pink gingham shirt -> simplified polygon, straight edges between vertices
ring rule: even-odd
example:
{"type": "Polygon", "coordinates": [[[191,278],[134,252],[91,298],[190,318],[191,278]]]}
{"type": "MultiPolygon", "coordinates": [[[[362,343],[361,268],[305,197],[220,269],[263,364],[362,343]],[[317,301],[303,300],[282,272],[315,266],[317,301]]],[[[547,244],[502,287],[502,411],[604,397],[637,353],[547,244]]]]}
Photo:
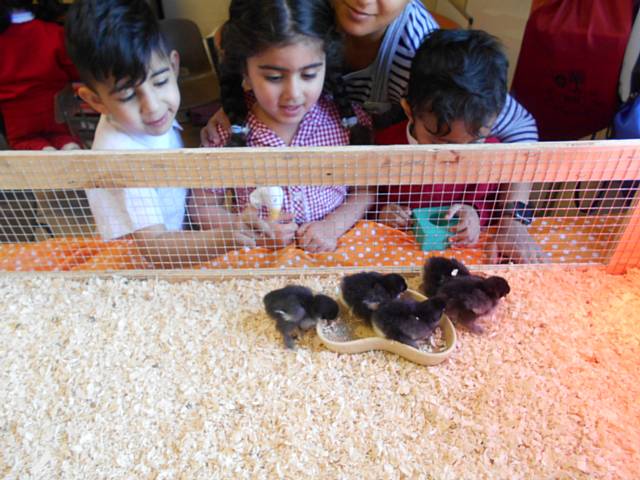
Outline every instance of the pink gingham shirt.
{"type": "MultiPolygon", "coordinates": [[[[323,95],[313,107],[304,116],[292,141],[290,146],[336,146],[349,145],[349,131],[341,125],[341,116],[331,96],[323,95]]],[[[283,186],[284,194],[283,212],[294,213],[297,225],[321,220],[344,202],[347,195],[348,186],[283,186]]],[[[287,147],[284,141],[250,112],[247,118],[249,133],[247,137],[247,146],[258,147],[287,147]]],[[[235,204],[240,209],[249,203],[249,195],[256,188],[235,188],[235,204]]],[[[354,110],[361,124],[370,127],[371,121],[365,112],[359,106],[353,105],[354,110]]],[[[214,146],[225,146],[231,133],[217,125],[220,143],[214,146]]],[[[211,189],[218,195],[224,195],[224,189],[211,189]]],[[[263,208],[263,216],[267,216],[266,208],[263,208]]],[[[256,101],[250,97],[248,102],[256,101]]]]}

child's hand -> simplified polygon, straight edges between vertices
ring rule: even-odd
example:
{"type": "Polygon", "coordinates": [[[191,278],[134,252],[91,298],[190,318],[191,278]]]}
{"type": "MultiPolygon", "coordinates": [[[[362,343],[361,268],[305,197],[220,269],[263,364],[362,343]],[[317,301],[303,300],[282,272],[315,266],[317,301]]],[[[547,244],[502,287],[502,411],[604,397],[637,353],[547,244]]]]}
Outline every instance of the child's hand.
{"type": "Polygon", "coordinates": [[[457,215],[459,219],[458,223],[449,230],[455,233],[449,239],[449,243],[453,246],[473,245],[477,243],[480,235],[480,221],[477,211],[471,206],[463,204],[454,204],[449,209],[445,217],[448,220],[457,215]]]}
{"type": "Polygon", "coordinates": [[[227,116],[221,107],[209,120],[206,126],[200,131],[201,145],[204,147],[210,147],[219,146],[221,139],[217,131],[217,126],[219,125],[225,129],[229,129],[231,125],[227,116]]]}
{"type": "Polygon", "coordinates": [[[405,229],[409,227],[411,223],[411,209],[407,206],[403,206],[396,204],[386,204],[378,215],[378,222],[393,228],[401,229],[405,229]]]}
{"type": "Polygon", "coordinates": [[[259,245],[269,248],[276,249],[283,248],[294,242],[296,234],[299,228],[294,219],[294,215],[290,213],[282,213],[278,221],[269,221],[268,224],[270,225],[273,235],[273,239],[265,239],[265,243],[258,241],[259,245]]]}
{"type": "Polygon", "coordinates": [[[337,241],[339,237],[336,233],[335,225],[333,222],[320,221],[302,224],[296,234],[298,245],[306,251],[310,253],[333,252],[337,247],[337,241]]]}
{"type": "Polygon", "coordinates": [[[261,218],[258,211],[255,207],[248,205],[240,215],[243,224],[251,228],[257,246],[275,249],[282,248],[290,244],[294,241],[295,235],[298,228],[297,224],[293,220],[294,216],[290,213],[282,213],[279,221],[268,221],[261,218]]]}
{"type": "Polygon", "coordinates": [[[271,227],[267,221],[261,218],[258,209],[250,205],[249,204],[244,210],[237,214],[237,223],[232,227],[236,230],[244,232],[250,231],[253,238],[256,239],[263,237],[273,239],[274,235],[271,227]]]}

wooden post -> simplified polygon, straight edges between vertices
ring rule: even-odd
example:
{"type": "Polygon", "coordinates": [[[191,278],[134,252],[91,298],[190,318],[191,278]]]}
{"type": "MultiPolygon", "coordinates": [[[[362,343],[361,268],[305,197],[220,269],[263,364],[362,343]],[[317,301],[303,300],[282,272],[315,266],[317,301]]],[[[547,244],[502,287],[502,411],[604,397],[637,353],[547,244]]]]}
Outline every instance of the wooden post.
{"type": "Polygon", "coordinates": [[[623,274],[629,268],[640,267],[640,194],[636,192],[635,206],[633,207],[632,214],[628,222],[622,235],[618,241],[615,251],[610,259],[606,269],[607,273],[614,274],[623,274]]]}

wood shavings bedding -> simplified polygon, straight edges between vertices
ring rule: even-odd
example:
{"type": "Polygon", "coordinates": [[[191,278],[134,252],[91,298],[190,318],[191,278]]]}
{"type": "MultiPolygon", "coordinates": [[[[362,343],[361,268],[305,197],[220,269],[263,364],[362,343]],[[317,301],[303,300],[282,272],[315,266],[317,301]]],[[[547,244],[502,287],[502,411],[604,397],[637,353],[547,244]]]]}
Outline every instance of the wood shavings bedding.
{"type": "MultiPolygon", "coordinates": [[[[0,475],[4,478],[410,478],[439,479],[636,478],[640,467],[640,321],[640,270],[621,276],[608,276],[599,270],[516,270],[500,270],[513,288],[480,337],[459,329],[459,346],[450,359],[437,367],[422,367],[383,351],[344,356],[325,350],[311,332],[303,337],[296,352],[283,350],[277,330],[262,310],[261,295],[292,280],[284,279],[176,283],[122,279],[74,281],[60,279],[0,277],[0,475]]],[[[336,277],[307,277],[300,282],[328,294],[334,293],[340,279],[336,277]]]]}

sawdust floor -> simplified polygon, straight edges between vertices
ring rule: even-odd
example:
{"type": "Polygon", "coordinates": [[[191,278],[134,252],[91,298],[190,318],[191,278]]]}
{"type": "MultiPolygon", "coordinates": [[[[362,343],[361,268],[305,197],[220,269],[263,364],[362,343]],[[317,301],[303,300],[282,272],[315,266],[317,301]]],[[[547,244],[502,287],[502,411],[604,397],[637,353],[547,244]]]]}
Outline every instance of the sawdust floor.
{"type": "MultiPolygon", "coordinates": [[[[638,478],[640,458],[640,270],[621,276],[608,276],[596,269],[503,271],[513,289],[481,337],[460,331],[458,347],[451,358],[437,367],[421,367],[385,352],[343,356],[325,350],[310,333],[295,352],[285,351],[273,325],[261,310],[261,295],[288,282],[283,278],[249,281],[166,283],[161,281],[29,279],[0,278],[0,476],[6,478],[428,478],[443,479],[638,478]]],[[[334,294],[339,277],[303,278],[305,285],[334,294]]]]}

